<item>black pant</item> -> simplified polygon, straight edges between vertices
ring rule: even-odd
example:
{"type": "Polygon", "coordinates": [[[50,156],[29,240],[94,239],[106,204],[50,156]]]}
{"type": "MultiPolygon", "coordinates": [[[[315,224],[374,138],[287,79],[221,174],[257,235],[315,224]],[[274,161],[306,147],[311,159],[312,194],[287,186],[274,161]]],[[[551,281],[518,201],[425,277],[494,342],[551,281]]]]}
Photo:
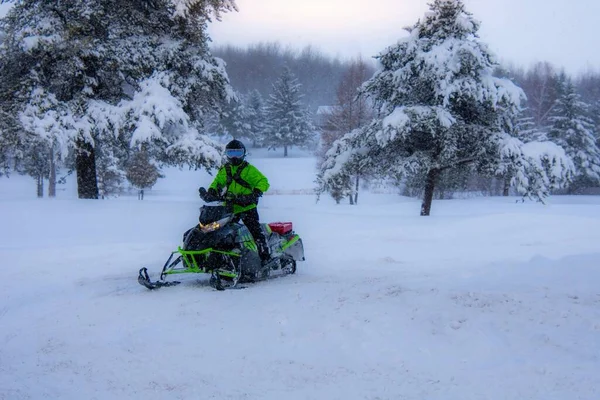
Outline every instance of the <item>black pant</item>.
{"type": "Polygon", "coordinates": [[[243,212],[237,215],[243,222],[250,232],[254,239],[257,244],[258,249],[260,258],[264,260],[269,257],[269,252],[265,237],[259,221],[259,215],[257,209],[253,207],[253,209],[243,212]]]}

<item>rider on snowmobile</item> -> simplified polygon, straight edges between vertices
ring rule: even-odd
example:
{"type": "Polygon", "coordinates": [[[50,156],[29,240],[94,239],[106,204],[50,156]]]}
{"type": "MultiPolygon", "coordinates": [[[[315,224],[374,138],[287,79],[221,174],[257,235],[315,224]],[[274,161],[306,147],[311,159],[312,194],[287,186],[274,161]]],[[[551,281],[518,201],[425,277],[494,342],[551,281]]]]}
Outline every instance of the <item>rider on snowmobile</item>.
{"type": "Polygon", "coordinates": [[[243,143],[238,140],[232,140],[226,146],[225,152],[227,161],[219,170],[214,180],[207,190],[203,187],[199,188],[200,197],[206,202],[217,201],[223,199],[227,202],[233,204],[233,211],[237,218],[241,219],[252,235],[257,244],[259,255],[264,265],[270,258],[270,254],[265,237],[260,224],[257,209],[258,200],[269,188],[269,183],[267,179],[256,167],[245,161],[246,149],[243,143]]]}

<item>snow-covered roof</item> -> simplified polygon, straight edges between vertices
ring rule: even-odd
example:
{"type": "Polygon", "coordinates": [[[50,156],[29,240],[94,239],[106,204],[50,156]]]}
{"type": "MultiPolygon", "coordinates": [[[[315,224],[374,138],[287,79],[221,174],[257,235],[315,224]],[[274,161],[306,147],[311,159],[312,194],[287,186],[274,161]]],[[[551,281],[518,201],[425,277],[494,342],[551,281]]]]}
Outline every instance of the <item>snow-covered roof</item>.
{"type": "Polygon", "coordinates": [[[318,106],[316,114],[319,115],[329,115],[331,114],[340,108],[339,106],[318,106]]]}

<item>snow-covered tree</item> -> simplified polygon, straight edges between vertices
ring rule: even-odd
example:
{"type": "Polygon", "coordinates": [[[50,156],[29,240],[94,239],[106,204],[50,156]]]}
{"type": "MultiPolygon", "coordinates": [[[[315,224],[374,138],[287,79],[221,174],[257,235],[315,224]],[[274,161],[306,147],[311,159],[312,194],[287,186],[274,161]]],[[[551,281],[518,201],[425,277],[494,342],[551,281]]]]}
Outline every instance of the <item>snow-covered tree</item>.
{"type": "Polygon", "coordinates": [[[361,129],[356,129],[351,132],[334,141],[329,149],[325,154],[320,166],[320,171],[317,177],[316,182],[318,186],[317,191],[318,199],[322,193],[328,193],[333,197],[338,205],[343,198],[353,197],[354,192],[353,177],[357,170],[362,171],[366,169],[370,160],[371,159],[362,157],[354,151],[359,145],[362,134],[361,129]]]}
{"type": "Polygon", "coordinates": [[[235,93],[235,97],[230,100],[224,107],[221,119],[220,120],[219,132],[221,135],[240,139],[238,138],[248,137],[250,128],[247,122],[248,117],[246,107],[243,101],[243,97],[240,93],[235,93]]]}
{"type": "Polygon", "coordinates": [[[37,89],[31,93],[29,104],[19,113],[20,121],[20,140],[14,160],[20,171],[31,176],[37,181],[38,189],[38,196],[42,198],[43,186],[43,179],[49,179],[48,196],[56,197],[56,174],[57,164],[60,156],[68,154],[70,126],[64,126],[68,118],[68,110],[58,101],[54,95],[42,89],[37,89]]]}
{"type": "Polygon", "coordinates": [[[524,143],[516,137],[504,134],[499,145],[500,157],[496,166],[495,174],[501,176],[508,176],[510,180],[510,186],[514,187],[520,194],[532,200],[543,202],[546,197],[550,195],[551,190],[562,188],[566,184],[572,181],[575,170],[575,166],[562,147],[550,141],[533,141],[524,143]]]}
{"type": "MultiPolygon", "coordinates": [[[[359,59],[352,62],[341,79],[337,89],[335,106],[331,107],[331,111],[326,117],[321,130],[321,139],[318,154],[320,163],[319,169],[324,168],[325,163],[332,154],[327,153],[332,149],[334,155],[339,146],[334,146],[334,142],[353,130],[361,128],[369,122],[373,116],[373,107],[364,94],[358,91],[362,84],[372,76],[373,72],[363,60],[359,59]]],[[[356,164],[352,176],[338,177],[328,185],[330,193],[339,204],[340,197],[347,197],[351,204],[357,204],[361,172],[356,164]]]]}
{"type": "Polygon", "coordinates": [[[284,67],[282,74],[273,85],[273,90],[268,101],[266,111],[267,115],[267,125],[265,131],[266,144],[272,149],[284,147],[284,156],[288,156],[288,148],[292,146],[297,146],[306,144],[313,135],[314,129],[310,120],[308,114],[301,101],[302,97],[300,90],[301,86],[289,68],[284,67]]]}
{"type": "MultiPolygon", "coordinates": [[[[503,196],[509,196],[511,186],[515,186],[515,175],[520,172],[523,173],[520,169],[524,163],[530,164],[522,159],[526,156],[520,148],[524,143],[537,142],[548,142],[546,133],[536,127],[534,118],[529,116],[528,110],[522,110],[519,114],[513,116],[507,119],[503,130],[509,135],[503,139],[503,143],[508,145],[509,149],[502,154],[503,148],[501,145],[501,156],[500,165],[495,167],[497,169],[495,175],[502,179],[503,183],[502,192],[503,196]]],[[[531,197],[527,190],[522,187],[520,191],[528,197],[531,197]]],[[[530,167],[528,171],[534,171],[530,167]]],[[[560,152],[562,150],[556,149],[560,152]]]]}
{"type": "Polygon", "coordinates": [[[150,159],[148,153],[144,148],[139,151],[135,152],[129,161],[127,167],[126,176],[129,182],[134,186],[140,189],[144,189],[151,188],[162,175],[160,173],[158,167],[153,164],[150,159]]]}
{"type": "Polygon", "coordinates": [[[20,173],[30,176],[35,180],[37,197],[42,198],[44,195],[44,180],[49,179],[50,171],[50,160],[49,156],[50,152],[48,143],[41,141],[36,138],[30,138],[34,140],[28,141],[28,146],[26,151],[22,155],[16,166],[16,170],[20,173]]]}
{"type": "Polygon", "coordinates": [[[588,117],[588,105],[581,101],[580,96],[576,93],[575,88],[571,81],[566,80],[561,95],[557,100],[550,118],[551,127],[547,137],[563,148],[568,156],[573,160],[576,170],[576,175],[582,179],[590,181],[596,184],[600,181],[600,150],[596,144],[595,126],[592,119],[588,117]]]}
{"type": "Polygon", "coordinates": [[[526,113],[533,119],[535,126],[539,128],[547,125],[548,120],[560,91],[560,75],[552,64],[545,62],[539,62],[535,64],[519,79],[519,83],[527,95],[527,109],[526,113]]]}
{"type": "Polygon", "coordinates": [[[149,1],[79,0],[64,2],[50,2],[42,0],[15,0],[9,14],[2,20],[1,29],[6,33],[0,53],[0,100],[14,116],[36,105],[36,93],[42,92],[48,98],[55,97],[60,114],[61,135],[75,152],[79,196],[83,198],[98,198],[95,152],[96,144],[111,134],[132,147],[144,141],[156,148],[152,153],[165,162],[178,163],[183,161],[210,168],[219,163],[213,155],[219,152],[218,146],[199,134],[206,115],[219,111],[221,106],[232,94],[223,62],[212,57],[208,48],[207,23],[224,12],[236,9],[234,0],[171,0],[149,1]]]}
{"type": "Polygon", "coordinates": [[[108,136],[101,141],[96,142],[95,153],[99,195],[102,199],[122,193],[124,189],[124,185],[127,180],[126,175],[126,165],[131,156],[131,150],[129,146],[121,142],[118,137],[108,136]]]}
{"type": "Polygon", "coordinates": [[[355,139],[349,148],[342,151],[322,174],[322,181],[326,182],[335,179],[335,175],[346,170],[352,158],[365,159],[364,165],[373,167],[384,176],[410,176],[422,174],[426,179],[421,215],[429,215],[435,187],[440,174],[444,171],[470,165],[476,170],[492,173],[502,160],[502,143],[509,135],[504,128],[519,112],[524,93],[508,79],[497,78],[493,74],[496,62],[486,46],[478,40],[477,34],[480,24],[466,11],[462,0],[434,0],[430,5],[430,11],[424,18],[408,29],[409,35],[378,56],[382,68],[365,86],[364,91],[378,106],[379,117],[361,132],[348,134],[355,139]]]}
{"type": "Polygon", "coordinates": [[[252,142],[253,147],[261,146],[265,140],[266,118],[266,113],[264,101],[259,91],[257,90],[252,90],[245,98],[246,122],[248,125],[248,137],[252,142]]]}
{"type": "Polygon", "coordinates": [[[599,148],[600,148],[600,98],[593,103],[593,106],[591,110],[592,119],[594,120],[596,136],[596,143],[599,148]]]}
{"type": "MultiPolygon", "coordinates": [[[[0,97],[0,177],[10,174],[11,164],[14,164],[15,152],[20,147],[22,136],[20,133],[20,125],[8,108],[7,102],[0,97]]],[[[0,76],[0,81],[1,83],[4,77],[0,76]]],[[[0,65],[3,61],[0,57],[0,65]]]]}

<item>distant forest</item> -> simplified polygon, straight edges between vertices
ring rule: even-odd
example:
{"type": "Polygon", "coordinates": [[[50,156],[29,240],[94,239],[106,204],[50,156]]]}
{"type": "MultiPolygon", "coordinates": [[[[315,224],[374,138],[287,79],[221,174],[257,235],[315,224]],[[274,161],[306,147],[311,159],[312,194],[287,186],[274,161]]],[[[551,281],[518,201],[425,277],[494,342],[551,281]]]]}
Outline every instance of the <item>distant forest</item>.
{"type": "MultiPolygon", "coordinates": [[[[227,63],[226,69],[233,88],[240,93],[247,94],[256,89],[266,99],[272,91],[272,85],[281,73],[284,66],[288,66],[301,84],[301,92],[304,96],[303,101],[313,113],[320,106],[328,106],[336,104],[336,92],[344,74],[355,60],[342,60],[330,56],[310,46],[299,49],[283,45],[277,42],[262,42],[243,48],[230,45],[212,47],[213,55],[222,59],[227,63]]],[[[536,112],[534,119],[537,126],[543,126],[548,113],[558,95],[557,83],[568,78],[572,79],[584,101],[597,109],[600,101],[600,71],[590,71],[571,77],[560,67],[543,61],[526,67],[514,64],[507,65],[497,71],[497,75],[510,78],[526,92],[529,101],[526,106],[536,112]]],[[[369,77],[373,75],[378,67],[378,61],[372,56],[365,56],[361,60],[370,67],[369,77]]]]}
{"type": "MultiPolygon", "coordinates": [[[[304,96],[303,101],[313,114],[319,106],[329,106],[336,103],[336,91],[344,74],[350,66],[352,60],[342,60],[331,57],[310,46],[299,49],[284,46],[277,42],[261,42],[244,48],[229,45],[212,47],[213,55],[222,59],[227,63],[226,70],[234,89],[240,93],[247,94],[256,89],[266,99],[272,91],[272,85],[281,74],[284,66],[288,66],[301,85],[301,92],[304,96]]],[[[376,60],[371,57],[366,57],[362,60],[372,67],[372,74],[376,69],[376,60]]]]}

